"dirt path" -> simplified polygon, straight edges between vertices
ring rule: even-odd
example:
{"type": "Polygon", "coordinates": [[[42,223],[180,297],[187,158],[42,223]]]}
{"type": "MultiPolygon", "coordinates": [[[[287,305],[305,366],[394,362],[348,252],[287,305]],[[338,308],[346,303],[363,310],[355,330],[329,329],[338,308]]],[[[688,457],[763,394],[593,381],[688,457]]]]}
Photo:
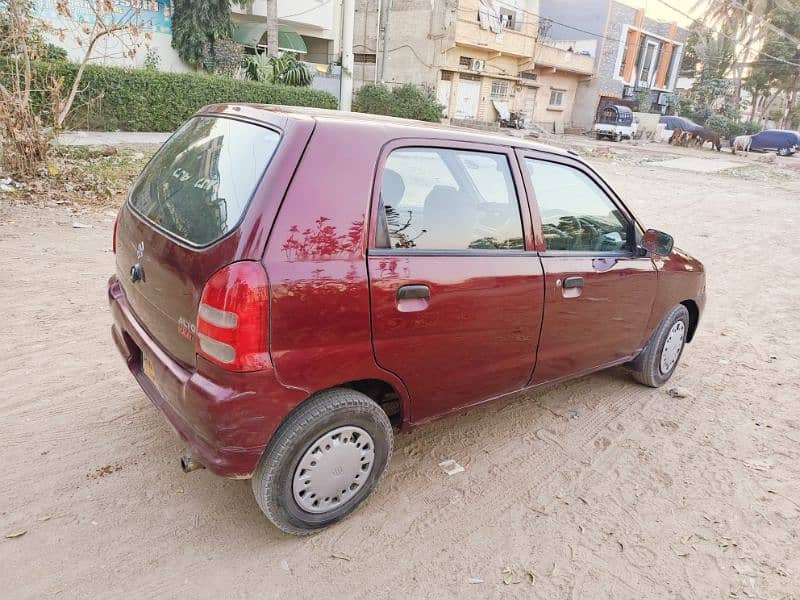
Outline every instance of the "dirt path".
{"type": "Polygon", "coordinates": [[[174,598],[295,598],[315,596],[361,598],[782,598],[800,598],[800,328],[796,314],[800,303],[800,183],[794,178],[766,182],[719,175],[697,175],[605,160],[597,164],[648,225],[674,233],[679,246],[706,261],[710,301],[700,328],[673,380],[692,394],[682,399],[636,385],[620,369],[601,373],[548,390],[494,403],[399,437],[397,452],[378,491],[350,520],[310,538],[286,538],[264,520],[252,498],[248,482],[221,480],[202,470],[187,477],[178,470],[179,441],[127,373],[110,340],[105,283],[112,270],[111,219],[102,212],[80,216],[92,229],[75,229],[63,207],[41,209],[0,206],[0,354],[0,535],[26,531],[22,537],[0,539],[0,578],[3,598],[174,598]],[[465,473],[447,477],[436,464],[451,457],[467,468],[465,473]]]}

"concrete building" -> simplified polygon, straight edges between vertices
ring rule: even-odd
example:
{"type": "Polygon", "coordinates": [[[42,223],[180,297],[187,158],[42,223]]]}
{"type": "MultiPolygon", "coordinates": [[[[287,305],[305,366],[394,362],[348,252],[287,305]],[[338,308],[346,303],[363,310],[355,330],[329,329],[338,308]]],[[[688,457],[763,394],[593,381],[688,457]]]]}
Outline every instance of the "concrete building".
{"type": "MultiPolygon", "coordinates": [[[[296,53],[311,65],[315,73],[313,87],[339,94],[339,69],[328,67],[338,60],[340,33],[341,0],[278,0],[279,48],[296,53]]],[[[193,69],[181,60],[172,45],[172,3],[168,0],[143,0],[136,20],[143,28],[142,36],[128,44],[112,37],[105,38],[97,45],[94,55],[107,64],[130,67],[143,67],[148,51],[158,57],[159,69],[177,72],[187,72],[193,69]],[[138,46],[135,53],[130,52],[132,45],[138,46]]],[[[92,25],[94,14],[82,2],[67,2],[73,18],[65,20],[56,9],[56,0],[35,0],[34,14],[48,25],[47,39],[66,49],[71,60],[80,61],[84,55],[84,49],[78,40],[85,39],[76,23],[92,25]]],[[[234,25],[234,39],[245,46],[265,46],[267,0],[254,0],[244,7],[231,3],[231,19],[234,25]]],[[[131,2],[114,2],[122,14],[130,10],[131,2]]]]}
{"type": "Polygon", "coordinates": [[[354,78],[357,86],[371,82],[382,82],[392,86],[407,83],[428,87],[435,91],[447,117],[455,121],[494,123],[498,117],[498,107],[524,113],[528,121],[547,123],[551,126],[569,116],[578,79],[592,74],[592,58],[573,51],[536,44],[539,37],[538,0],[361,0],[357,5],[354,43],[355,59],[354,78]],[[541,56],[541,67],[537,67],[537,56],[541,56]]]}
{"type": "MultiPolygon", "coordinates": [[[[675,100],[675,89],[684,45],[689,32],[675,22],[649,16],[637,0],[620,1],[609,0],[604,3],[591,3],[581,15],[579,28],[596,34],[592,40],[599,45],[594,64],[595,74],[578,84],[571,119],[573,127],[588,128],[592,126],[599,111],[608,104],[621,104],[651,112],[666,112],[675,100]],[[606,10],[601,12],[599,4],[606,10]]],[[[575,30],[561,13],[565,8],[561,0],[542,0],[542,17],[552,19],[551,35],[575,35],[575,30]]]]}

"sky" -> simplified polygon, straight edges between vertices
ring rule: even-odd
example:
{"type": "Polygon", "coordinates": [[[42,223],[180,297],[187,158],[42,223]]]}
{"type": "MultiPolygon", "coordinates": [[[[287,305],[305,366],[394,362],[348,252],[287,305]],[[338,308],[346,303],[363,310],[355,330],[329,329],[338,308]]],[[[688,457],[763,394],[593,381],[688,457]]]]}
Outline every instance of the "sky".
{"type": "MultiPolygon", "coordinates": [[[[587,31],[600,34],[604,26],[608,4],[607,0],[540,0],[539,15],[587,31]]],[[[649,18],[669,22],[676,21],[680,27],[688,27],[693,22],[658,0],[617,0],[623,3],[638,8],[643,8],[649,18]]],[[[696,18],[701,18],[704,7],[704,0],[664,0],[671,6],[696,18]]],[[[585,39],[593,37],[584,33],[558,25],[554,23],[549,34],[552,39],[585,39]]]]}

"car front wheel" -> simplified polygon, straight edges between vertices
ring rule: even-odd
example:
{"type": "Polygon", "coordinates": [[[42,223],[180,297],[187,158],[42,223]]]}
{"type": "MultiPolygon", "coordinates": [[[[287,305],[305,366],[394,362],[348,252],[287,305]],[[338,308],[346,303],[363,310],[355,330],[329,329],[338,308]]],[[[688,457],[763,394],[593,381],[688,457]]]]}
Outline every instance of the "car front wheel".
{"type": "Polygon", "coordinates": [[[334,388],[312,397],[295,410],[280,427],[269,444],[252,479],[252,487],[257,502],[263,513],[282,531],[296,535],[307,535],[347,517],[371,493],[384,473],[393,449],[393,433],[389,419],[381,407],[365,395],[350,389],[334,388]]]}
{"type": "Polygon", "coordinates": [[[690,322],[688,310],[682,305],[676,305],[662,321],[646,346],[633,362],[629,364],[634,378],[639,382],[650,387],[660,387],[672,376],[682,354],[685,344],[690,322]]]}
{"type": "Polygon", "coordinates": [[[777,152],[778,156],[786,156],[790,153],[789,152],[788,148],[779,148],[777,152]]]}

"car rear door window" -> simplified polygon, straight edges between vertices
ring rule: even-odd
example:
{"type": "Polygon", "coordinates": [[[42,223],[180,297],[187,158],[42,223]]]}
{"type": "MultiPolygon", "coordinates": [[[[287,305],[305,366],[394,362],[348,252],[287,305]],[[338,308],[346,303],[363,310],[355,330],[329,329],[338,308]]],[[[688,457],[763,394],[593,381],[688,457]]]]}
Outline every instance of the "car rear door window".
{"type": "Polygon", "coordinates": [[[524,249],[522,227],[517,196],[507,156],[499,153],[437,148],[403,148],[393,151],[387,158],[382,176],[381,194],[382,216],[378,225],[377,246],[399,249],[445,250],[524,249]]]}
{"type": "Polygon", "coordinates": [[[552,162],[527,158],[526,162],[541,217],[546,250],[590,252],[621,252],[627,248],[628,223],[625,217],[599,186],[583,172],[570,166],[552,162]]]}
{"type": "Polygon", "coordinates": [[[279,133],[264,127],[228,118],[205,116],[191,118],[162,147],[144,170],[130,196],[130,204],[137,213],[166,232],[194,246],[205,246],[223,237],[237,226],[243,216],[266,167],[275,151],[279,140],[279,133]]]}

